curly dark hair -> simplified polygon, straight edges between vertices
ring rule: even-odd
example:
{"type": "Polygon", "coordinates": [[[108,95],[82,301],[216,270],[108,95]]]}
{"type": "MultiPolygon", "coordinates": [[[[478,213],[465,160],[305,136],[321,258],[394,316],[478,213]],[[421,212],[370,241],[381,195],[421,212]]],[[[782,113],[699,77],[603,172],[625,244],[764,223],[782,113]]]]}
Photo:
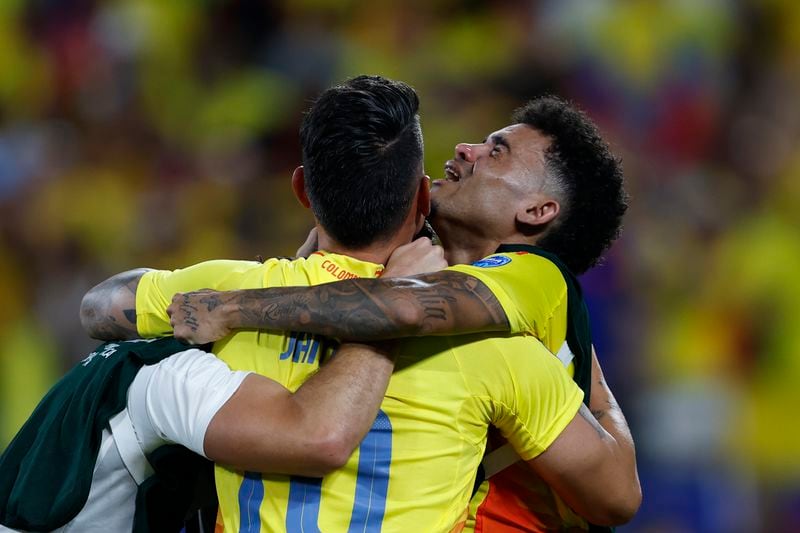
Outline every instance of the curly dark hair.
{"type": "Polygon", "coordinates": [[[620,160],[611,153],[607,144],[601,137],[597,128],[585,113],[558,97],[544,96],[532,100],[514,112],[512,119],[513,123],[529,125],[550,138],[551,143],[545,155],[548,176],[563,193],[560,215],[537,242],[538,246],[557,255],[573,273],[580,274],[597,264],[604,253],[620,233],[623,216],[627,209],[628,197],[623,188],[623,174],[620,160]]]}
{"type": "Polygon", "coordinates": [[[306,190],[314,214],[328,233],[342,245],[355,248],[364,247],[396,231],[406,217],[421,177],[423,151],[422,138],[418,113],[419,101],[414,89],[406,84],[378,76],[358,76],[323,92],[305,116],[300,131],[306,190]]]}

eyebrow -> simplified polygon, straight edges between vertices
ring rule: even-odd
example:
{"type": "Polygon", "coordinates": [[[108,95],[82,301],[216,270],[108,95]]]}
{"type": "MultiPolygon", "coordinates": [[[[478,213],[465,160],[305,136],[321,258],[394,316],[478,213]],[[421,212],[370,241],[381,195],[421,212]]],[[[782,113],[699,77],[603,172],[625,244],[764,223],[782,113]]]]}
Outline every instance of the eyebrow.
{"type": "MultiPolygon", "coordinates": [[[[510,154],[511,148],[506,137],[501,134],[493,134],[488,139],[492,141],[494,144],[503,146],[507,149],[510,154]]],[[[486,141],[484,139],[484,144],[486,141]]]]}

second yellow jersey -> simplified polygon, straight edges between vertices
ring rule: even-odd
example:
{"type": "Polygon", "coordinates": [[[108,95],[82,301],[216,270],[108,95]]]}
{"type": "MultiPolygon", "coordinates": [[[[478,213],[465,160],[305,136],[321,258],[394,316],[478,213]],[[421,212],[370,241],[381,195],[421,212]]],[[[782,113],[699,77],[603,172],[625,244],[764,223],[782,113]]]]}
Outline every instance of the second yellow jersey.
{"type": "MultiPolygon", "coordinates": [[[[345,467],[322,479],[257,474],[216,467],[216,477],[223,531],[458,531],[464,526],[476,471],[485,449],[488,425],[496,426],[524,459],[531,459],[547,448],[576,414],[583,395],[557,359],[532,336],[519,335],[503,337],[474,336],[423,338],[401,343],[395,371],[375,423],[345,467]]],[[[164,310],[174,293],[206,287],[224,289],[317,284],[357,276],[376,276],[383,267],[343,256],[321,252],[305,260],[272,260],[263,264],[220,260],[173,272],[152,272],[143,277],[136,295],[140,334],[149,335],[166,334],[170,327],[164,310]]],[[[294,390],[317,368],[326,351],[326,340],[306,334],[242,331],[216,344],[215,353],[233,368],[254,370],[294,390]]]]}
{"type": "MultiPolygon", "coordinates": [[[[568,322],[568,288],[561,270],[549,259],[538,254],[532,246],[503,246],[494,254],[469,265],[457,265],[449,268],[477,278],[487,285],[501,304],[508,318],[511,332],[534,335],[554,354],[558,356],[571,376],[576,369],[566,342],[568,322]]],[[[539,533],[570,530],[588,530],[587,522],[564,504],[546,483],[535,475],[526,464],[519,462],[506,468],[481,484],[470,505],[470,511],[465,531],[502,533],[516,531],[529,531],[539,533]]],[[[490,449],[502,447],[503,439],[491,438],[490,449]]]]}

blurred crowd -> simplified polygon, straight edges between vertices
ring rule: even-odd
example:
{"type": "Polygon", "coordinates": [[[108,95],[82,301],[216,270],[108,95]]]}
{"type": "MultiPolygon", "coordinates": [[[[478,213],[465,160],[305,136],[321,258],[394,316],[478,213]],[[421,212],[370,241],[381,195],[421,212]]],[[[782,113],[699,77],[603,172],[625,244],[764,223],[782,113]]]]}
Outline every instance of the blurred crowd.
{"type": "Polygon", "coordinates": [[[608,379],[629,419],[637,441],[645,504],[636,519],[621,532],[800,532],[800,425],[791,421],[800,396],[800,314],[791,307],[800,300],[800,16],[800,4],[792,0],[592,0],[493,1],[211,0],[2,0],[0,12],[0,451],[50,385],[95,344],[81,331],[77,309],[83,292],[112,273],[142,266],[174,268],[207,259],[291,255],[314,221],[293,199],[288,178],[300,159],[297,130],[304,110],[320,91],[354,74],[380,74],[410,83],[420,94],[427,173],[439,179],[457,141],[476,141],[508,123],[511,111],[531,97],[551,92],[575,101],[593,117],[624,163],[631,204],[623,235],[602,265],[583,277],[598,349],[608,379]]]}

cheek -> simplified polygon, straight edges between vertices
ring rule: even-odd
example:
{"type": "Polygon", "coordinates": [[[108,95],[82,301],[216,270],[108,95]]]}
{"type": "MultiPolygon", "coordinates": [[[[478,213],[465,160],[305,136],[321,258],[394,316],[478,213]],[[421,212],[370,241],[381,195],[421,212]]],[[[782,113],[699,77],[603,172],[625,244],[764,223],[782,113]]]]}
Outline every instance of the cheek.
{"type": "Polygon", "coordinates": [[[483,183],[476,196],[479,196],[484,203],[490,203],[499,208],[503,208],[508,202],[513,200],[517,194],[503,180],[492,180],[483,183]]]}

